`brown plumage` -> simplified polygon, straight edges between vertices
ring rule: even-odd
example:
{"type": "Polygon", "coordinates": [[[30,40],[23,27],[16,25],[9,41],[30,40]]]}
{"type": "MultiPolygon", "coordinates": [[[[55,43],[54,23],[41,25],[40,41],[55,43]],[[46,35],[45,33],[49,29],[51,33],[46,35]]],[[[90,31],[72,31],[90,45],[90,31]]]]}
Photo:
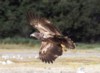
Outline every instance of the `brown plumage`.
{"type": "Polygon", "coordinates": [[[60,31],[54,26],[52,25],[51,21],[50,21],[45,18],[35,17],[37,16],[32,13],[32,12],[28,12],[27,14],[27,18],[31,26],[32,26],[40,32],[40,33],[44,34],[44,36],[48,37],[46,38],[54,36],[55,35],[61,35],[60,31]],[[55,28],[56,28],[56,29],[55,30],[55,28]]]}
{"type": "Polygon", "coordinates": [[[42,18],[35,16],[32,12],[28,12],[27,14],[27,18],[29,22],[32,27],[38,30],[38,32],[34,32],[36,33],[31,34],[31,36],[36,38],[41,41],[41,45],[39,53],[39,57],[41,61],[42,59],[42,62],[50,63],[54,63],[52,62],[55,61],[56,58],[62,55],[63,51],[63,46],[67,47],[65,48],[74,49],[75,47],[75,45],[71,39],[66,36],[66,37],[62,35],[60,31],[54,26],[52,25],[51,21],[47,20],[46,18],[42,18]]]}
{"type": "Polygon", "coordinates": [[[50,41],[46,40],[48,41],[43,41],[41,45],[41,48],[39,52],[39,57],[43,62],[50,63],[54,63],[52,62],[56,60],[55,59],[59,56],[62,55],[62,48],[60,44],[56,44],[54,41],[54,43],[50,41]]]}

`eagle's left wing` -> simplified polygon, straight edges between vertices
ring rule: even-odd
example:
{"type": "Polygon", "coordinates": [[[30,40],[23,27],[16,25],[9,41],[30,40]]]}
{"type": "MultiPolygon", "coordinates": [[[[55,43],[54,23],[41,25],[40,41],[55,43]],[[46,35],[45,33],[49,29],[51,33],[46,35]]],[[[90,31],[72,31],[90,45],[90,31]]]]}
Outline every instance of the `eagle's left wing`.
{"type": "Polygon", "coordinates": [[[44,38],[53,37],[54,35],[58,36],[56,35],[62,35],[60,31],[54,26],[52,25],[51,21],[50,21],[45,18],[41,18],[34,15],[33,12],[31,12],[31,11],[27,13],[27,18],[30,24],[31,25],[41,33],[44,34],[44,38]]]}

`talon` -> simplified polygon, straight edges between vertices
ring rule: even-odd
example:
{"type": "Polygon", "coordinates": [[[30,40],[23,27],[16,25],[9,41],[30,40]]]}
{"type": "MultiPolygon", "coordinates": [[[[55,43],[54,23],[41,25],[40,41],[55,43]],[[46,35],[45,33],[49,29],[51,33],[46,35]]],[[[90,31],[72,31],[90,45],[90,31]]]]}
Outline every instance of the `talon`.
{"type": "Polygon", "coordinates": [[[66,45],[61,44],[62,48],[62,51],[67,51],[66,47],[64,46],[66,45]]]}

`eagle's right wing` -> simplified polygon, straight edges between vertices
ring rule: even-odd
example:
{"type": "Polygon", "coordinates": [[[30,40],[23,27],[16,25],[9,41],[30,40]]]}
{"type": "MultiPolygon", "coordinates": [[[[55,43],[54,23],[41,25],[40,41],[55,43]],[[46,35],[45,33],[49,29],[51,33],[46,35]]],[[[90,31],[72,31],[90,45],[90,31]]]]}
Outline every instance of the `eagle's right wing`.
{"type": "Polygon", "coordinates": [[[59,56],[62,55],[62,51],[63,53],[62,48],[60,44],[57,44],[47,41],[44,42],[42,42],[41,47],[39,54],[39,56],[40,60],[41,60],[46,63],[54,63],[52,62],[56,60],[55,59],[59,56]]]}

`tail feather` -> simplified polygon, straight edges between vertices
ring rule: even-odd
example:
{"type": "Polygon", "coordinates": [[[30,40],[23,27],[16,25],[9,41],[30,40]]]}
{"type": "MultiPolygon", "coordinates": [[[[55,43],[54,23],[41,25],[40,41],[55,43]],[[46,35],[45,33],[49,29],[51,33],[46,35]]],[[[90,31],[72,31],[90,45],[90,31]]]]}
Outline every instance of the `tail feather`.
{"type": "Polygon", "coordinates": [[[62,40],[62,45],[63,45],[67,48],[71,49],[75,49],[75,44],[70,38],[66,37],[65,36],[62,40]]]}

